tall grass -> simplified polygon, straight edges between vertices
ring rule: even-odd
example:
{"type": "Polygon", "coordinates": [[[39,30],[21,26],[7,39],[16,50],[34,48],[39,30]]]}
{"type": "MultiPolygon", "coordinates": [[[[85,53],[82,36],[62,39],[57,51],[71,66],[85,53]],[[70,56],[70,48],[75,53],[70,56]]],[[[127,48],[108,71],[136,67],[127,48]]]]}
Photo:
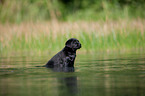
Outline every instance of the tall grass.
{"type": "Polygon", "coordinates": [[[8,22],[15,23],[29,22],[29,21],[33,22],[50,20],[55,19],[53,20],[72,21],[81,20],[92,21],[96,21],[101,20],[99,21],[113,20],[117,20],[121,18],[123,19],[132,18],[136,18],[140,17],[141,18],[145,18],[145,11],[144,13],[145,5],[145,1],[143,0],[0,0],[0,22],[4,23],[8,22]]]}
{"type": "Polygon", "coordinates": [[[34,50],[38,51],[57,51],[64,47],[66,40],[73,37],[79,39],[82,44],[82,46],[81,50],[84,51],[98,51],[103,50],[107,51],[116,50],[123,50],[135,48],[145,48],[145,38],[144,40],[145,34],[145,29],[144,24],[145,26],[145,21],[143,20],[137,19],[139,20],[134,20],[130,21],[126,20],[115,21],[99,22],[85,22],[81,21],[75,22],[55,22],[37,23],[23,23],[19,25],[15,24],[5,24],[0,25],[0,48],[1,52],[20,51],[30,51],[34,50]]]}

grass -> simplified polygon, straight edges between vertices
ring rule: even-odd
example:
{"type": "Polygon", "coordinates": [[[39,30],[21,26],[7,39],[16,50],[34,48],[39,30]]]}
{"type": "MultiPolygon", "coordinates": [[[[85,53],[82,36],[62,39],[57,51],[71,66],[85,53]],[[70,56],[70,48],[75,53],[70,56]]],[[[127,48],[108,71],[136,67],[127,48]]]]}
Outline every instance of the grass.
{"type": "Polygon", "coordinates": [[[145,21],[140,19],[135,19],[137,20],[121,20],[117,21],[95,22],[86,22],[82,21],[72,22],[56,22],[56,21],[40,23],[23,23],[18,25],[16,24],[0,24],[0,30],[1,28],[0,35],[0,50],[3,54],[4,52],[23,51],[34,51],[34,50],[42,52],[45,51],[58,51],[63,48],[66,41],[68,39],[73,37],[79,39],[82,44],[82,47],[80,51],[98,51],[105,50],[103,51],[120,50],[128,50],[132,49],[145,48],[145,38],[144,40],[145,34],[145,29],[144,24],[145,26],[145,21]]]}
{"type": "Polygon", "coordinates": [[[100,21],[113,20],[117,20],[121,18],[123,19],[132,18],[145,18],[145,11],[144,13],[145,6],[145,2],[142,0],[122,0],[124,1],[118,0],[0,0],[0,22],[3,23],[7,23],[7,22],[11,23],[15,23],[19,24],[25,22],[29,22],[29,21],[33,22],[51,20],[71,21],[81,20],[90,21],[95,21],[102,20],[100,21]]]}

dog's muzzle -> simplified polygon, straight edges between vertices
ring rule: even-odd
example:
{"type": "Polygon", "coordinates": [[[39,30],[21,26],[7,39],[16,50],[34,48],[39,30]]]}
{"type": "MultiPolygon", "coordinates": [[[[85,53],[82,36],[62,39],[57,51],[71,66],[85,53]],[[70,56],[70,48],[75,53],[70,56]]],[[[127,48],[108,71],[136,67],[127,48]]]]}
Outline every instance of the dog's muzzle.
{"type": "Polygon", "coordinates": [[[78,49],[82,48],[81,47],[81,44],[80,43],[78,49]]]}

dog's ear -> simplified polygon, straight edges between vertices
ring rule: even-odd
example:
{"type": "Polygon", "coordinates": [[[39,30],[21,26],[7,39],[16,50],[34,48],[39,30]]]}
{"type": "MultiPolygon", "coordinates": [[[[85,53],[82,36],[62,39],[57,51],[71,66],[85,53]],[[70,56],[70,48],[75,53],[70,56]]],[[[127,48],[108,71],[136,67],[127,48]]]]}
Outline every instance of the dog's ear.
{"type": "Polygon", "coordinates": [[[66,47],[72,48],[72,43],[71,45],[72,40],[68,40],[65,44],[66,47]]]}

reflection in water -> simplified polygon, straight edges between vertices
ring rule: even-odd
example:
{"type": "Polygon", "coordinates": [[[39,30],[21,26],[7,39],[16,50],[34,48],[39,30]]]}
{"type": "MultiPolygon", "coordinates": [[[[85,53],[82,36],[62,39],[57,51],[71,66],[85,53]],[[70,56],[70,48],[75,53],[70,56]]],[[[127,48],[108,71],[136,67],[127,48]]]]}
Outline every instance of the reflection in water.
{"type": "Polygon", "coordinates": [[[60,84],[58,88],[59,88],[59,96],[69,96],[67,95],[72,96],[73,96],[77,95],[78,91],[77,84],[77,77],[75,76],[70,76],[72,77],[58,78],[59,84],[60,84]]]}
{"type": "Polygon", "coordinates": [[[53,70],[55,72],[74,72],[75,70],[75,68],[73,67],[50,67],[49,69],[53,70]]]}
{"type": "MultiPolygon", "coordinates": [[[[73,96],[77,95],[78,91],[77,84],[77,76],[62,76],[57,78],[58,80],[58,84],[59,82],[58,86],[59,96],[69,96],[67,95],[72,96],[73,96]]],[[[69,71],[70,74],[75,71],[74,67],[54,67],[52,68],[51,66],[50,70],[51,69],[55,72],[67,72],[68,73],[69,71]]]]}
{"type": "Polygon", "coordinates": [[[75,63],[75,71],[73,67],[58,68],[56,67],[54,68],[36,67],[34,66],[44,65],[41,63],[47,60],[43,57],[48,57],[46,56],[32,57],[26,56],[10,57],[0,57],[0,96],[145,96],[145,54],[141,53],[137,53],[139,54],[126,54],[118,55],[116,54],[112,55],[108,55],[108,57],[105,53],[105,56],[99,55],[94,55],[90,54],[84,55],[79,55],[75,63]]]}

